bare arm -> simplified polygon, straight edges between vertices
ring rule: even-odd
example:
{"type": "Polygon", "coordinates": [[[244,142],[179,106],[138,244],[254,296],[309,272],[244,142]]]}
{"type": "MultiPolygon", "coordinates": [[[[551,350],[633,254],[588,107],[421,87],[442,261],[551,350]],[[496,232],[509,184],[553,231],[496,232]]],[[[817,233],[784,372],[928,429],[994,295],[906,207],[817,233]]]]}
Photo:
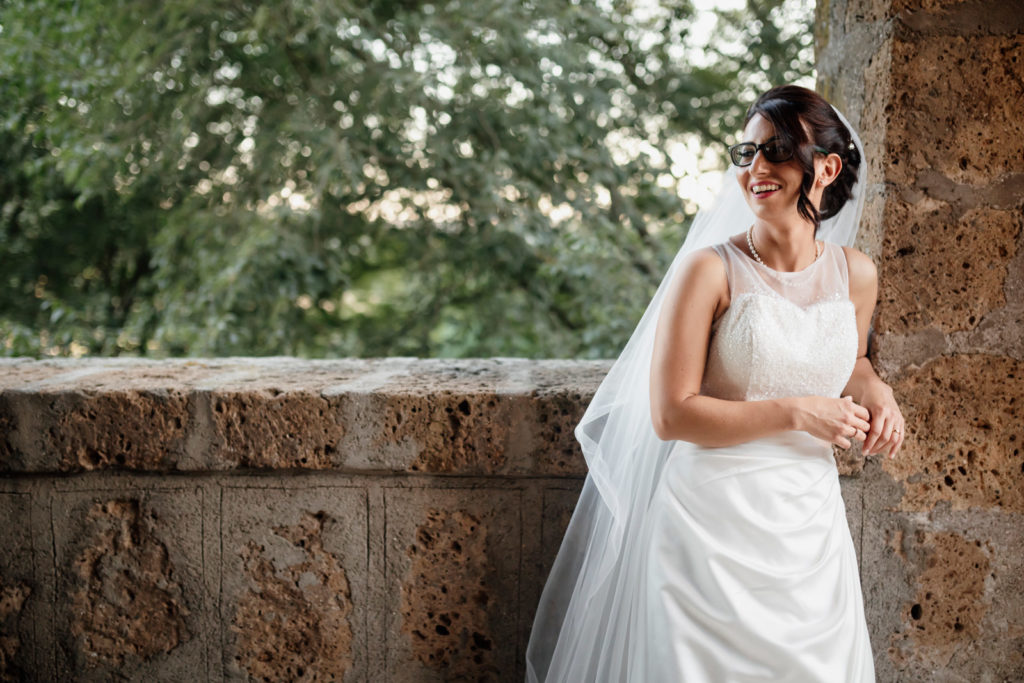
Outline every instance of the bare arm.
{"type": "Polygon", "coordinates": [[[713,320],[729,306],[729,293],[724,264],[712,249],[704,249],[691,254],[681,265],[667,292],[658,323],[651,367],[651,404],[653,425],[659,438],[683,440],[711,447],[734,445],[789,430],[802,430],[847,448],[857,429],[867,432],[867,411],[852,401],[819,397],[788,398],[759,401],[731,401],[700,395],[713,320]]]}
{"type": "Polygon", "coordinates": [[[890,387],[879,378],[867,357],[867,337],[877,298],[878,286],[877,270],[868,256],[851,248],[845,248],[850,279],[850,297],[856,308],[858,335],[858,358],[844,392],[866,408],[870,415],[870,427],[863,449],[865,455],[884,453],[894,458],[903,441],[905,423],[890,387]]]}

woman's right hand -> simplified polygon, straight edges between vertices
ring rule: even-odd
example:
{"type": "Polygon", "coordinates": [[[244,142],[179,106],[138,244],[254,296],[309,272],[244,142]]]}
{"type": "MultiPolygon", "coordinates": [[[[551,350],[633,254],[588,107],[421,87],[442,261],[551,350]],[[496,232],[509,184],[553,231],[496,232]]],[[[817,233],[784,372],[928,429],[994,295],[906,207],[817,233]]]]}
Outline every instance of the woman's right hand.
{"type": "Polygon", "coordinates": [[[870,427],[869,421],[870,415],[867,409],[853,401],[852,397],[848,396],[838,399],[815,396],[796,398],[795,421],[798,429],[845,449],[851,447],[851,440],[863,442],[870,427]]]}

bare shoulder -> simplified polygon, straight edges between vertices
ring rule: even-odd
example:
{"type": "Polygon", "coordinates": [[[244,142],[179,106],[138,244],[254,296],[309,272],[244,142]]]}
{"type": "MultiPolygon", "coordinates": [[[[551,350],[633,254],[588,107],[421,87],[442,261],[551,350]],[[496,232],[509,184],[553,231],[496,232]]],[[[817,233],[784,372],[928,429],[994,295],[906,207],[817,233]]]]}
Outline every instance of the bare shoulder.
{"type": "Polygon", "coordinates": [[[725,264],[713,248],[707,247],[694,251],[683,258],[674,277],[667,294],[672,307],[679,306],[705,308],[715,317],[722,313],[729,302],[729,287],[725,264]]]}
{"type": "Polygon", "coordinates": [[[690,290],[697,288],[706,292],[720,292],[728,289],[727,276],[725,266],[721,258],[712,247],[706,247],[697,250],[685,256],[680,263],[678,276],[676,278],[676,289],[686,289],[690,290]]]}
{"type": "Polygon", "coordinates": [[[878,275],[876,266],[870,257],[855,248],[843,246],[847,261],[851,292],[869,290],[874,290],[877,286],[878,275]]]}
{"type": "Polygon", "coordinates": [[[723,261],[713,247],[705,247],[696,250],[684,257],[681,265],[688,270],[694,269],[705,275],[711,275],[719,272],[723,277],[725,274],[725,269],[723,261]]]}

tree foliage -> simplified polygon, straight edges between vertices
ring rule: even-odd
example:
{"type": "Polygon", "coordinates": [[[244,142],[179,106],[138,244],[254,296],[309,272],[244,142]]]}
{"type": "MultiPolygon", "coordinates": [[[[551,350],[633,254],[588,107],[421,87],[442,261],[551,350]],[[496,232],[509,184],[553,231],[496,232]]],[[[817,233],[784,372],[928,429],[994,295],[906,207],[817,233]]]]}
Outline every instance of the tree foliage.
{"type": "Polygon", "coordinates": [[[621,347],[684,233],[694,203],[679,198],[687,173],[678,156],[697,142],[719,154],[739,127],[744,106],[758,89],[810,73],[807,7],[789,0],[751,0],[744,11],[720,13],[712,39],[693,35],[695,13],[687,0],[576,2],[504,0],[291,0],[269,3],[247,0],[8,0],[0,10],[0,346],[7,355],[65,354],[383,356],[610,356],[621,347]]]}

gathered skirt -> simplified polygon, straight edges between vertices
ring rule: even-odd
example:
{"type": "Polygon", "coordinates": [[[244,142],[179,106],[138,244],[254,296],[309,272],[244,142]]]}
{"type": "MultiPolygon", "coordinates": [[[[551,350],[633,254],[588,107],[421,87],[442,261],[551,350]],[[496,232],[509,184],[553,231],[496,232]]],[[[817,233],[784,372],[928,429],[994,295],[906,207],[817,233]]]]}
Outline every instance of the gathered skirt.
{"type": "Polygon", "coordinates": [[[683,681],[687,683],[865,683],[874,681],[873,659],[865,619],[857,560],[830,445],[803,432],[790,432],[728,448],[704,448],[680,441],[669,455],[651,500],[637,547],[643,555],[636,564],[636,590],[628,662],[629,682],[683,681]]]}

